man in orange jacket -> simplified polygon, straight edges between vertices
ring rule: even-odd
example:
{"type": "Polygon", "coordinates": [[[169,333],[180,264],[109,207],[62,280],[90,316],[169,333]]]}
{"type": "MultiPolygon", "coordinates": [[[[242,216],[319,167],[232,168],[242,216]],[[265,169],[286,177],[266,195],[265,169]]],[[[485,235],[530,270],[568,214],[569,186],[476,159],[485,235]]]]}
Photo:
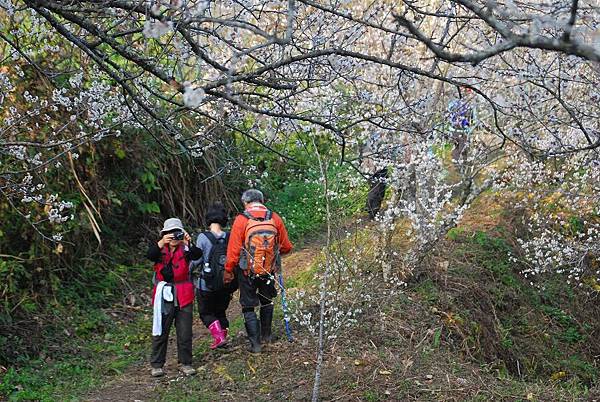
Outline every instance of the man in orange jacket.
{"type": "Polygon", "coordinates": [[[273,313],[273,304],[272,299],[277,296],[275,273],[281,268],[280,254],[287,254],[293,249],[285,226],[280,216],[264,207],[264,197],[261,191],[254,189],[249,189],[243,193],[241,199],[246,211],[236,217],[231,230],[227,251],[224,278],[225,283],[231,282],[234,278],[234,269],[236,269],[240,293],[240,301],[250,344],[250,351],[254,353],[261,353],[261,343],[271,343],[271,332],[273,313]],[[260,323],[254,308],[260,305],[260,323]]]}

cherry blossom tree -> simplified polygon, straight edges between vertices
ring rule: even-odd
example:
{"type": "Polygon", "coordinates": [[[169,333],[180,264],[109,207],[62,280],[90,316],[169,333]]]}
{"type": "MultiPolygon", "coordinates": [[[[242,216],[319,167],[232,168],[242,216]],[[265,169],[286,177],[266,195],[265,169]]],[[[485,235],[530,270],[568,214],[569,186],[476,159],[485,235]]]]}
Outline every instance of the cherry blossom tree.
{"type": "Polygon", "coordinates": [[[211,127],[235,131],[267,147],[296,133],[323,136],[339,146],[339,160],[358,169],[365,158],[393,172],[388,180],[394,194],[381,216],[382,227],[390,233],[398,217],[408,217],[417,239],[406,264],[413,266],[460,217],[474,199],[503,174],[500,159],[517,154],[520,161],[547,163],[584,152],[583,169],[592,169],[600,144],[598,109],[599,16],[597,4],[587,1],[533,3],[525,1],[406,1],[402,3],[346,1],[243,1],[3,0],[1,36],[5,50],[1,84],[4,119],[0,147],[3,156],[2,191],[13,203],[34,201],[52,204],[47,218],[53,220],[70,205],[33,194],[36,184],[30,173],[46,171],[77,144],[119,134],[123,126],[142,128],[159,138],[168,136],[193,155],[198,155],[219,136],[211,127]],[[39,96],[14,84],[25,70],[38,74],[47,87],[39,96]],[[387,143],[365,154],[358,151],[375,133],[387,143]],[[466,109],[477,111],[467,128],[454,121],[466,109]],[[454,147],[450,162],[439,150],[449,143],[454,147]],[[14,160],[22,163],[20,170],[8,169],[14,160]],[[19,98],[25,110],[15,110],[14,100],[19,98]]]}
{"type": "Polygon", "coordinates": [[[403,261],[407,271],[412,270],[459,219],[480,194],[490,188],[525,196],[521,203],[529,209],[529,236],[522,240],[523,260],[531,266],[527,275],[558,269],[582,284],[587,259],[598,256],[598,150],[600,146],[599,110],[600,6],[594,1],[406,0],[402,2],[342,0],[226,0],[0,0],[0,39],[3,61],[0,70],[0,189],[2,196],[27,217],[26,203],[47,203],[46,216],[35,219],[59,222],[69,216],[70,203],[60,201],[60,195],[44,196],[37,177],[65,163],[64,154],[76,158],[78,144],[118,135],[126,128],[144,129],[158,140],[168,138],[195,157],[218,142],[225,129],[247,137],[286,160],[290,156],[271,145],[296,135],[324,139],[336,145],[338,163],[347,164],[366,176],[372,172],[362,168],[388,169],[389,201],[379,217],[384,278],[394,278],[390,260],[391,237],[402,220],[408,221],[413,242],[403,261]],[[38,77],[38,88],[24,88],[20,81],[26,73],[38,77]],[[560,198],[561,211],[548,211],[547,195],[560,198]]]}

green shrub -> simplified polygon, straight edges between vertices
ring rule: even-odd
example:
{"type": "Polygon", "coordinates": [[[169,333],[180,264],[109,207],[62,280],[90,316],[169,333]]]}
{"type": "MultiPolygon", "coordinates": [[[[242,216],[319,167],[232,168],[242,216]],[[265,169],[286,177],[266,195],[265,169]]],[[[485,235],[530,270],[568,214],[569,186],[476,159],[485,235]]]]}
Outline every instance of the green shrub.
{"type": "MultiPolygon", "coordinates": [[[[292,240],[300,240],[308,234],[319,233],[326,221],[326,202],[320,175],[315,170],[309,170],[303,177],[291,178],[282,189],[269,189],[269,206],[278,212],[284,219],[292,240]]],[[[355,174],[345,167],[334,166],[329,170],[328,175],[329,186],[331,195],[330,200],[330,206],[333,219],[338,221],[356,214],[362,209],[366,195],[366,188],[354,188],[352,182],[356,180],[355,174]]]]}

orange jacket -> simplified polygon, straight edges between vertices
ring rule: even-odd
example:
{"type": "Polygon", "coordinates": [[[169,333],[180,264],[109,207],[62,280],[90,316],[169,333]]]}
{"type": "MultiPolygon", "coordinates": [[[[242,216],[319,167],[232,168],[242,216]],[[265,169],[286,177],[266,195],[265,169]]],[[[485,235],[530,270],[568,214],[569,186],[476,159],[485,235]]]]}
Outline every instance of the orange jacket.
{"type": "MultiPolygon", "coordinates": [[[[248,218],[241,214],[235,219],[231,229],[226,258],[225,271],[232,272],[239,263],[241,253],[244,241],[246,226],[248,218]]],[[[288,234],[282,219],[279,215],[273,212],[272,218],[277,228],[279,235],[279,250],[281,254],[288,254],[292,249],[292,245],[289,239],[288,234]]],[[[246,209],[253,217],[264,218],[266,215],[267,208],[261,203],[251,203],[246,209]]]]}

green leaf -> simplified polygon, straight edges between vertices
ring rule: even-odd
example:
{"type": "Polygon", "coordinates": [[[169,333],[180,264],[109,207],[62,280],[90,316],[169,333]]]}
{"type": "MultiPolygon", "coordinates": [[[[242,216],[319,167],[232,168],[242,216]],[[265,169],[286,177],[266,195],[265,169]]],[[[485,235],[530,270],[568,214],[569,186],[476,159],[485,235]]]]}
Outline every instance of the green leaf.
{"type": "Polygon", "coordinates": [[[115,156],[120,159],[125,159],[126,155],[126,152],[121,148],[116,148],[115,151],[115,156]]]}
{"type": "Polygon", "coordinates": [[[139,208],[140,212],[147,214],[158,213],[160,213],[160,206],[154,201],[150,203],[143,203],[139,205],[139,208]]]}

